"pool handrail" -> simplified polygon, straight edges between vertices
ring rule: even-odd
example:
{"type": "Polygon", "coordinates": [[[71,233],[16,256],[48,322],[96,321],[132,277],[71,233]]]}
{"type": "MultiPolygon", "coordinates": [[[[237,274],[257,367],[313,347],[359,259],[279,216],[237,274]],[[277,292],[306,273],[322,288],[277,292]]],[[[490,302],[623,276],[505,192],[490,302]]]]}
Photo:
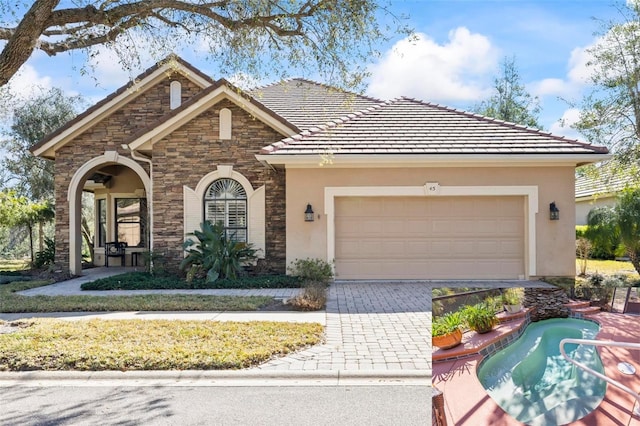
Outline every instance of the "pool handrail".
{"type": "Polygon", "coordinates": [[[565,338],[560,341],[560,352],[565,359],[588,373],[593,375],[613,385],[634,397],[636,400],[635,409],[632,410],[633,415],[640,416],[640,395],[617,381],[608,377],[605,375],[594,370],[587,366],[576,361],[568,356],[565,351],[564,346],[566,344],[580,344],[604,347],[623,347],[623,348],[640,350],[640,344],[636,343],[624,342],[606,341],[582,339],[570,338],[565,338]]]}

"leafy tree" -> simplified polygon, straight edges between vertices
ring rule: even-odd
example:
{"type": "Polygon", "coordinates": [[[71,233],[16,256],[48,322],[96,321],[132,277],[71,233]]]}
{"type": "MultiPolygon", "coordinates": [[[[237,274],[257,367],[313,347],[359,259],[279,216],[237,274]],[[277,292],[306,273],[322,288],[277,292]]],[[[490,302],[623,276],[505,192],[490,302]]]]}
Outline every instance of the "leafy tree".
{"type": "Polygon", "coordinates": [[[34,201],[53,200],[54,187],[53,180],[53,163],[49,160],[33,156],[29,151],[30,147],[74,117],[76,113],[76,109],[81,103],[81,97],[68,97],[59,88],[52,88],[21,105],[14,110],[12,125],[0,141],[1,147],[8,153],[0,163],[3,169],[5,187],[10,187],[14,190],[34,201]]]}
{"type": "Polygon", "coordinates": [[[588,215],[588,223],[589,227],[601,232],[604,238],[608,235],[613,239],[617,235],[624,245],[631,262],[638,273],[640,273],[640,188],[634,189],[626,189],[619,195],[617,204],[612,207],[602,207],[594,209],[588,215]]]}
{"type": "Polygon", "coordinates": [[[376,0],[225,0],[211,2],[184,0],[111,0],[67,2],[61,6],[59,0],[35,0],[31,2],[0,2],[4,18],[0,18],[0,40],[7,41],[0,56],[0,86],[4,85],[37,49],[52,56],[64,52],[104,45],[116,46],[124,65],[130,64],[137,59],[136,40],[143,40],[153,43],[160,56],[166,56],[178,40],[195,45],[208,44],[211,58],[228,70],[248,72],[255,75],[257,70],[267,66],[273,71],[286,72],[287,66],[304,66],[310,70],[347,81],[346,77],[362,77],[358,64],[373,53],[389,28],[377,20],[382,11],[394,22],[399,22],[376,0]]]}
{"type": "Polygon", "coordinates": [[[7,192],[0,192],[0,226],[11,227],[25,227],[28,229],[30,246],[31,259],[33,263],[35,258],[33,240],[33,232],[34,226],[51,221],[54,217],[54,210],[52,205],[47,201],[37,203],[31,202],[24,196],[19,196],[13,191],[7,192]]]}
{"type": "Polygon", "coordinates": [[[505,57],[501,64],[501,74],[494,79],[493,93],[490,98],[473,107],[472,111],[479,114],[518,124],[540,129],[542,128],[538,121],[538,115],[540,111],[539,101],[537,97],[532,97],[521,83],[520,77],[514,57],[509,58],[505,57]]]}
{"type": "Polygon", "coordinates": [[[587,51],[591,58],[587,63],[593,88],[584,98],[580,106],[581,112],[579,120],[574,126],[590,143],[608,146],[614,154],[619,170],[626,169],[635,164],[640,156],[640,148],[638,144],[640,137],[640,2],[630,1],[617,6],[620,13],[620,20],[603,22],[599,40],[587,51]]]}

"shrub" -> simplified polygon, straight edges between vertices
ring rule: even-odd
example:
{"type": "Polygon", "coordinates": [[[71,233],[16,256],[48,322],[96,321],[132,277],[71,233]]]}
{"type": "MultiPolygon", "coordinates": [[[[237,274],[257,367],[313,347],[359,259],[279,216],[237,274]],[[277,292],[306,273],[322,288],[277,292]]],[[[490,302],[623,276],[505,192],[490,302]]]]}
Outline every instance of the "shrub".
{"type": "Polygon", "coordinates": [[[319,281],[308,281],[304,286],[302,292],[288,301],[295,309],[303,311],[312,311],[324,309],[326,305],[326,283],[319,281]]]}
{"type": "Polygon", "coordinates": [[[600,287],[602,284],[604,280],[604,276],[603,275],[596,272],[588,278],[588,282],[590,286],[595,287],[600,287]]]}
{"type": "Polygon", "coordinates": [[[33,266],[36,268],[41,268],[49,265],[53,265],[55,261],[55,244],[54,240],[46,237],[44,239],[45,245],[44,250],[36,252],[33,262],[33,266]]]}
{"type": "Polygon", "coordinates": [[[198,243],[188,239],[183,245],[184,250],[188,253],[185,259],[180,263],[180,269],[187,271],[187,282],[196,277],[205,276],[207,282],[213,282],[220,278],[235,278],[243,272],[243,262],[255,259],[256,251],[248,243],[234,241],[226,237],[224,227],[220,223],[212,224],[208,221],[201,223],[201,231],[194,231],[191,235],[197,237],[198,243]]]}
{"type": "Polygon", "coordinates": [[[303,281],[321,282],[326,284],[333,280],[334,275],[333,272],[333,265],[323,260],[315,258],[313,259],[307,258],[305,259],[296,259],[288,268],[292,275],[299,277],[303,281]]]}
{"type": "Polygon", "coordinates": [[[585,276],[587,267],[587,261],[589,257],[591,249],[591,243],[587,238],[583,237],[579,237],[576,241],[576,254],[579,260],[580,270],[579,276],[585,276]]]}
{"type": "Polygon", "coordinates": [[[129,272],[127,273],[100,279],[92,282],[82,284],[82,290],[138,290],[161,289],[190,289],[194,288],[205,289],[218,289],[233,288],[237,289],[256,288],[296,288],[300,287],[300,282],[297,277],[282,275],[265,276],[255,277],[242,277],[234,280],[228,279],[219,279],[214,282],[208,282],[202,279],[189,282],[181,278],[173,276],[165,276],[159,277],[143,272],[129,272]]]}

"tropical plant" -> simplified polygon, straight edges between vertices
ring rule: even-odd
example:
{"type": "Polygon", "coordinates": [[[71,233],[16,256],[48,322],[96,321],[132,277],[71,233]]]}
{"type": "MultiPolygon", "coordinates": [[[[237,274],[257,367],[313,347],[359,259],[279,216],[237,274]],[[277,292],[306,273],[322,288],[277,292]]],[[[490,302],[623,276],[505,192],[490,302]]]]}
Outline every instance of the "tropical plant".
{"type": "Polygon", "coordinates": [[[626,253],[637,272],[640,273],[640,188],[623,190],[618,197],[616,205],[612,207],[602,207],[594,209],[589,212],[587,220],[590,227],[606,236],[607,234],[612,235],[617,235],[622,243],[625,247],[626,253]]]}
{"type": "Polygon", "coordinates": [[[298,277],[304,281],[311,281],[322,282],[326,284],[333,280],[334,274],[333,269],[333,265],[321,259],[313,258],[314,259],[308,258],[304,259],[297,259],[292,262],[288,269],[291,274],[298,277]]]}
{"type": "Polygon", "coordinates": [[[496,311],[492,307],[485,303],[480,303],[478,304],[465,306],[461,311],[464,321],[470,329],[475,331],[480,334],[490,332],[497,323],[496,311]]]}
{"type": "Polygon", "coordinates": [[[224,228],[221,223],[212,224],[209,220],[201,223],[201,231],[195,231],[187,236],[194,236],[197,240],[188,239],[183,245],[187,255],[180,265],[180,269],[187,270],[187,277],[190,282],[194,277],[204,274],[208,282],[215,281],[219,278],[236,279],[243,270],[243,263],[255,259],[256,255],[256,250],[252,248],[250,244],[235,241],[231,238],[227,238],[224,228]]]}
{"type": "Polygon", "coordinates": [[[463,318],[460,311],[453,311],[440,316],[436,316],[432,324],[432,337],[444,336],[445,335],[453,332],[460,329],[463,324],[463,318]]]}
{"type": "Polygon", "coordinates": [[[45,238],[45,246],[44,250],[38,251],[35,255],[33,262],[33,266],[36,268],[40,268],[44,266],[53,265],[55,261],[55,244],[54,240],[49,238],[45,238]]]}

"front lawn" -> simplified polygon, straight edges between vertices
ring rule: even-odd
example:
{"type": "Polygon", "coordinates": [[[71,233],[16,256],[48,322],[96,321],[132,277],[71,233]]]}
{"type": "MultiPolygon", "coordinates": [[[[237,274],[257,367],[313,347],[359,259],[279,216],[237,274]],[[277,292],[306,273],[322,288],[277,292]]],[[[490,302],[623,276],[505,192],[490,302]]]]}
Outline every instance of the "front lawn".
{"type": "Polygon", "coordinates": [[[6,313],[41,312],[59,312],[150,311],[255,311],[274,302],[272,297],[258,297],[187,295],[163,295],[155,294],[135,296],[23,296],[15,294],[15,292],[50,284],[48,281],[27,281],[0,285],[0,312],[6,313]]]}
{"type": "Polygon", "coordinates": [[[249,322],[181,321],[159,320],[109,320],[71,321],[47,319],[35,319],[3,324],[0,320],[0,328],[11,329],[18,326],[18,331],[0,335],[0,371],[57,370],[82,370],[86,371],[109,370],[186,370],[237,369],[250,367],[267,361],[272,357],[286,354],[321,342],[324,328],[319,324],[303,324],[272,322],[249,322]]]}
{"type": "MultiPolygon", "coordinates": [[[[625,261],[607,260],[587,259],[587,267],[586,271],[587,275],[591,275],[597,273],[604,275],[611,275],[620,274],[631,275],[637,277],[638,274],[631,262],[625,261]]],[[[580,260],[576,258],[576,271],[580,272],[580,260]]]]}

